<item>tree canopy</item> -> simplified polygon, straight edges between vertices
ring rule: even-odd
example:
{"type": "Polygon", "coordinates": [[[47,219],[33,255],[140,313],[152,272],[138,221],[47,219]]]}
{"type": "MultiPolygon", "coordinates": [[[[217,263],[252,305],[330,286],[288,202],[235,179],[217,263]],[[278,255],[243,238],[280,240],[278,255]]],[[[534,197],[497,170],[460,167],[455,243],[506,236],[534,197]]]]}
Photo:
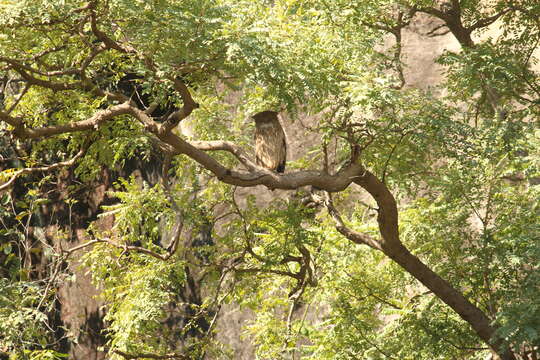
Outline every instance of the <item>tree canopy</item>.
{"type": "Polygon", "coordinates": [[[236,335],[252,347],[257,359],[487,359],[537,359],[540,339],[540,180],[540,83],[539,79],[540,3],[529,0],[468,1],[400,0],[355,1],[335,0],[146,0],[0,0],[0,355],[13,359],[60,359],[76,346],[78,339],[62,318],[61,287],[78,282],[76,272],[91,274],[106,312],[100,326],[105,340],[96,350],[109,359],[235,359],[234,348],[224,335],[223,309],[236,307],[250,316],[236,335]],[[436,60],[446,72],[437,88],[419,88],[408,85],[402,44],[403,32],[426,17],[433,22],[425,38],[453,34],[461,49],[443,52],[436,60]],[[286,125],[300,128],[304,141],[282,175],[259,167],[253,157],[253,113],[271,110],[287,116],[286,125]],[[489,26],[498,28],[497,37],[485,34],[489,26]]]}

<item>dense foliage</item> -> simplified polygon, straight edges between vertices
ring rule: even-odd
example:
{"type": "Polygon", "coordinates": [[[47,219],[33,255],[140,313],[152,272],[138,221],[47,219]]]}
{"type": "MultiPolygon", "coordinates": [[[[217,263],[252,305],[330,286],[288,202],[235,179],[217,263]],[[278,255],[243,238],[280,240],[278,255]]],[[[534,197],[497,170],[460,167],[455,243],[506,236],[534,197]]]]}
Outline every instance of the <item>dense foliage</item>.
{"type": "Polygon", "coordinates": [[[222,319],[225,309],[240,309],[247,317],[235,335],[261,359],[485,359],[489,353],[500,359],[536,359],[540,337],[540,83],[538,76],[540,2],[521,0],[473,1],[391,0],[365,1],[241,0],[0,0],[0,359],[58,359],[77,355],[78,332],[62,320],[63,288],[90,273],[105,309],[101,332],[106,341],[94,350],[107,358],[236,359],[238,348],[223,334],[235,327],[222,319]],[[437,20],[428,37],[450,32],[460,43],[460,51],[446,51],[436,60],[446,72],[437,89],[419,89],[408,85],[402,50],[402,32],[425,17],[437,20]],[[272,109],[287,114],[286,126],[301,130],[299,152],[291,157],[283,176],[259,168],[251,160],[252,114],[272,109]],[[499,30],[496,39],[483,34],[489,25],[499,30]]]}

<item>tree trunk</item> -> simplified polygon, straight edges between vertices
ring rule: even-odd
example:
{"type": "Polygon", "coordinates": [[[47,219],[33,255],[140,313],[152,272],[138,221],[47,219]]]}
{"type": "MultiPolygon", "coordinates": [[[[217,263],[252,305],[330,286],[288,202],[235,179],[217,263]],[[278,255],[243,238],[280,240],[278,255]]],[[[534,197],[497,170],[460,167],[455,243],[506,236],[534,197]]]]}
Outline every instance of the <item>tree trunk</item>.
{"type": "Polygon", "coordinates": [[[399,238],[397,204],[388,187],[368,171],[364,170],[360,177],[356,178],[355,182],[371,194],[378,204],[379,210],[378,221],[382,239],[381,244],[382,252],[393,260],[435,294],[440,299],[449,306],[464,320],[469,323],[477,334],[490,348],[499,360],[515,360],[513,353],[507,348],[503,347],[501,340],[494,337],[495,328],[490,325],[490,319],[477,307],[464,297],[464,295],[435,273],[408,250],[401,242],[399,238]]]}
{"type": "Polygon", "coordinates": [[[481,339],[498,355],[501,360],[512,360],[516,358],[508,351],[503,351],[501,347],[501,341],[493,338],[495,329],[490,325],[490,319],[477,307],[464,297],[462,293],[457,290],[453,287],[445,280],[435,273],[415,256],[402,244],[398,244],[383,248],[383,252],[429,289],[440,299],[449,306],[464,320],[468,322],[481,339]]]}

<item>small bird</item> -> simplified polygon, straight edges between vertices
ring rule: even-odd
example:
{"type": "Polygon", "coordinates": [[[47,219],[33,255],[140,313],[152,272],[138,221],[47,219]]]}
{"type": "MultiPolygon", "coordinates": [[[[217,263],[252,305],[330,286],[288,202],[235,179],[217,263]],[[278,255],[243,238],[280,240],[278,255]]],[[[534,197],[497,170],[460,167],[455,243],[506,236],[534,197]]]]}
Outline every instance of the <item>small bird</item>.
{"type": "Polygon", "coordinates": [[[251,117],[255,120],[255,145],[256,163],[265,168],[279,173],[283,173],[285,169],[287,148],[285,134],[283,129],[278,119],[278,113],[274,111],[262,111],[251,117]]]}

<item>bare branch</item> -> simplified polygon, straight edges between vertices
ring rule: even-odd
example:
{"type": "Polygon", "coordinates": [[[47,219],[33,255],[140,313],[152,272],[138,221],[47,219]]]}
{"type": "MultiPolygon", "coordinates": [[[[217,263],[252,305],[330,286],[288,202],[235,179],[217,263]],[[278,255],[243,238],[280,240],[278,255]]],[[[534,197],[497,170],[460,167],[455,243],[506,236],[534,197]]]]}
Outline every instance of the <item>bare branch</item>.
{"type": "Polygon", "coordinates": [[[231,142],[227,141],[193,141],[189,143],[199,150],[208,151],[221,151],[219,150],[227,151],[231,153],[238,158],[238,159],[248,170],[253,171],[257,171],[263,169],[258,166],[249,159],[242,148],[231,142]]]}
{"type": "Polygon", "coordinates": [[[80,68],[76,69],[78,73],[82,75],[84,79],[86,79],[85,72],[88,67],[97,56],[101,53],[106,50],[106,48],[103,44],[102,46],[94,47],[88,56],[81,63],[80,68]]]}
{"type": "Polygon", "coordinates": [[[225,276],[230,272],[226,269],[222,274],[218,283],[218,286],[214,298],[212,307],[216,310],[206,332],[206,336],[210,335],[217,321],[218,316],[220,312],[224,301],[234,290],[237,279],[234,278],[230,287],[230,290],[226,293],[219,299],[219,294],[225,278],[225,276]]]}
{"type": "MultiPolygon", "coordinates": [[[[220,180],[228,184],[246,187],[264,185],[272,189],[295,189],[302,186],[311,185],[323,190],[334,192],[343,190],[363,171],[363,167],[354,161],[335,174],[331,175],[320,171],[297,171],[279,175],[268,170],[257,167],[247,159],[238,148],[229,143],[221,143],[223,150],[229,150],[239,158],[251,171],[235,171],[225,167],[207,153],[167,130],[167,125],[157,123],[147,114],[133,105],[129,100],[121,104],[113,106],[109,109],[97,111],[95,115],[88,119],[68,124],[45,127],[33,129],[25,128],[21,118],[12,117],[5,113],[0,111],[0,120],[7,122],[14,127],[13,133],[20,138],[36,139],[61,134],[89,130],[96,128],[101,124],[119,115],[130,114],[143,123],[146,129],[152,133],[162,142],[171,146],[175,154],[185,154],[200,164],[215,175],[220,180]]],[[[204,148],[209,148],[212,143],[201,143],[195,144],[204,148]]]]}
{"type": "Polygon", "coordinates": [[[412,17],[415,13],[416,9],[411,7],[406,15],[402,10],[398,11],[395,25],[384,24],[378,23],[370,23],[363,21],[362,24],[367,27],[375,29],[384,31],[390,33],[395,37],[396,41],[396,46],[394,54],[394,61],[395,69],[398,75],[400,82],[401,83],[393,88],[400,90],[405,84],[405,80],[401,61],[402,49],[402,29],[409,25],[412,17]]]}
{"type": "Polygon", "coordinates": [[[468,26],[469,31],[474,31],[474,30],[488,26],[492,24],[496,21],[502,16],[513,10],[511,8],[507,8],[490,17],[485,18],[478,21],[469,27],[468,26]]]}
{"type": "Polygon", "coordinates": [[[59,91],[72,90],[86,87],[82,82],[69,83],[59,82],[54,82],[52,81],[39,79],[31,75],[23,69],[18,67],[14,67],[14,70],[18,72],[28,83],[53,90],[54,91],[59,91]]]}
{"type": "Polygon", "coordinates": [[[64,45],[63,45],[49,49],[47,49],[37,54],[32,57],[32,60],[36,61],[40,59],[42,57],[55,52],[65,49],[68,46],[64,45]]]}
{"type": "Polygon", "coordinates": [[[81,73],[90,63],[103,49],[101,48],[96,48],[82,63],[81,68],[69,68],[61,70],[45,72],[25,64],[21,61],[2,56],[0,56],[0,62],[8,64],[8,67],[19,73],[24,80],[29,84],[51,89],[55,91],[73,90],[79,88],[83,89],[88,88],[87,84],[80,81],[70,83],[66,82],[55,82],[50,80],[46,80],[38,78],[34,75],[41,76],[50,77],[66,75],[72,75],[81,73]]]}
{"type": "Polygon", "coordinates": [[[97,1],[92,1],[88,4],[87,9],[90,9],[90,16],[91,28],[93,33],[98,39],[104,43],[107,48],[116,50],[123,53],[134,53],[135,49],[130,46],[124,46],[118,43],[109,37],[108,38],[107,34],[100,30],[97,25],[97,16],[96,11],[97,1]]]}
{"type": "MultiPolygon", "coordinates": [[[[279,175],[268,170],[262,170],[254,172],[238,171],[231,170],[225,167],[206,153],[170,132],[164,133],[158,128],[155,134],[159,139],[173,147],[179,153],[185,154],[203,166],[214,174],[220,181],[230,184],[245,187],[249,187],[257,185],[264,185],[272,189],[295,189],[302,186],[312,185],[318,188],[333,192],[345,189],[361,171],[363,168],[360,164],[352,163],[342,169],[337,173],[333,175],[325,174],[320,171],[298,171],[279,175]]],[[[142,111],[138,111],[142,115],[146,116],[142,111]]],[[[136,108],[133,112],[137,112],[136,108]]]]}
{"type": "Polygon", "coordinates": [[[369,235],[360,233],[353,230],[346,226],[338,211],[333,204],[330,194],[327,193],[324,203],[330,215],[334,221],[336,230],[346,237],[348,239],[358,244],[368,245],[370,247],[378,250],[382,250],[381,246],[379,241],[369,235]]]}
{"type": "Polygon", "coordinates": [[[0,120],[4,121],[16,128],[12,132],[18,137],[24,139],[30,139],[43,138],[55,135],[94,129],[98,129],[99,125],[117,116],[130,113],[131,104],[127,102],[113,106],[108,109],[97,111],[93,116],[88,119],[63,125],[56,125],[47,127],[35,128],[26,128],[21,118],[14,118],[1,111],[0,112],[0,120]]]}
{"type": "MultiPolygon", "coordinates": [[[[95,48],[81,63],[81,68],[71,67],[60,70],[50,71],[42,71],[33,67],[26,65],[20,61],[9,58],[0,56],[0,61],[10,64],[13,69],[20,73],[24,77],[24,76],[20,71],[24,71],[38,75],[49,77],[68,75],[73,75],[81,73],[93,60],[98,54],[102,52],[106,49],[103,45],[95,48]]],[[[40,80],[31,76],[31,81],[36,82],[40,80]]],[[[46,68],[51,66],[41,62],[39,63],[46,68]]],[[[55,87],[60,87],[60,84],[54,84],[55,87]]],[[[33,56],[32,61],[36,61],[33,56]]],[[[31,75],[27,74],[28,78],[31,75]]],[[[28,81],[26,77],[25,78],[28,81]]]]}
{"type": "Polygon", "coordinates": [[[112,246],[122,250],[125,252],[133,251],[134,252],[142,253],[163,261],[167,261],[176,251],[178,241],[181,231],[183,227],[181,222],[177,222],[173,233],[171,247],[170,245],[170,250],[163,254],[158,253],[142,247],[116,243],[109,238],[101,239],[95,239],[75,247],[67,250],[63,250],[68,256],[77,251],[90,246],[94,245],[98,243],[105,243],[112,246]]]}
{"type": "Polygon", "coordinates": [[[175,354],[177,353],[172,354],[160,355],[148,353],[144,353],[132,354],[128,353],[118,350],[113,350],[113,352],[123,357],[130,360],[135,359],[174,359],[189,360],[192,358],[188,356],[183,354],[175,354]]]}
{"type": "Polygon", "coordinates": [[[170,166],[172,155],[167,154],[163,165],[162,172],[162,183],[166,194],[168,198],[170,203],[176,214],[173,235],[172,235],[167,249],[169,257],[176,252],[184,224],[184,214],[183,210],[179,207],[172,195],[170,187],[168,173],[170,166]]]}
{"type": "Polygon", "coordinates": [[[39,71],[16,60],[0,56],[0,60],[9,64],[8,68],[10,68],[19,73],[26,83],[30,85],[34,85],[56,91],[76,90],[76,89],[89,91],[95,95],[109,98],[111,100],[123,102],[128,101],[129,98],[120,93],[114,93],[101,90],[84,75],[86,69],[98,54],[104,51],[105,47],[96,47],[81,63],[80,68],[72,68],[59,71],[55,71],[44,73],[39,71]],[[83,80],[69,83],[41,79],[29,73],[48,77],[59,76],[69,74],[80,74],[83,80]]]}
{"type": "Polygon", "coordinates": [[[20,102],[24,96],[30,88],[31,85],[28,83],[26,83],[25,86],[21,92],[16,98],[14,102],[7,111],[7,114],[10,114],[14,109],[20,102]]]}
{"type": "Polygon", "coordinates": [[[400,80],[400,84],[394,88],[399,90],[403,88],[406,82],[404,75],[403,67],[401,62],[402,48],[402,28],[408,24],[408,22],[403,22],[403,14],[400,10],[398,18],[398,25],[394,28],[392,33],[396,40],[396,47],[394,55],[394,62],[398,76],[400,80]]]}
{"type": "Polygon", "coordinates": [[[426,36],[431,37],[443,36],[449,33],[450,33],[450,29],[447,28],[447,27],[446,22],[435,27],[429,31],[425,34],[426,36]],[[436,32],[444,28],[446,28],[448,29],[444,30],[441,32],[436,32]]]}
{"type": "Polygon", "coordinates": [[[16,171],[10,180],[0,186],[0,192],[12,186],[17,178],[22,175],[39,172],[46,172],[54,170],[61,167],[66,167],[71,166],[81,157],[85,154],[88,148],[89,144],[85,144],[82,148],[72,159],[63,162],[59,162],[48,166],[28,168],[24,168],[16,171]]]}
{"type": "Polygon", "coordinates": [[[69,256],[73,253],[86,247],[91,246],[98,243],[100,243],[103,241],[95,239],[74,247],[70,249],[65,250],[61,250],[64,251],[62,252],[67,254],[67,256],[69,256]]]}
{"type": "Polygon", "coordinates": [[[300,279],[300,275],[298,273],[294,273],[285,271],[271,269],[255,268],[246,268],[240,269],[234,268],[234,272],[239,274],[248,273],[255,273],[272,274],[291,277],[296,279],[300,279]]]}

